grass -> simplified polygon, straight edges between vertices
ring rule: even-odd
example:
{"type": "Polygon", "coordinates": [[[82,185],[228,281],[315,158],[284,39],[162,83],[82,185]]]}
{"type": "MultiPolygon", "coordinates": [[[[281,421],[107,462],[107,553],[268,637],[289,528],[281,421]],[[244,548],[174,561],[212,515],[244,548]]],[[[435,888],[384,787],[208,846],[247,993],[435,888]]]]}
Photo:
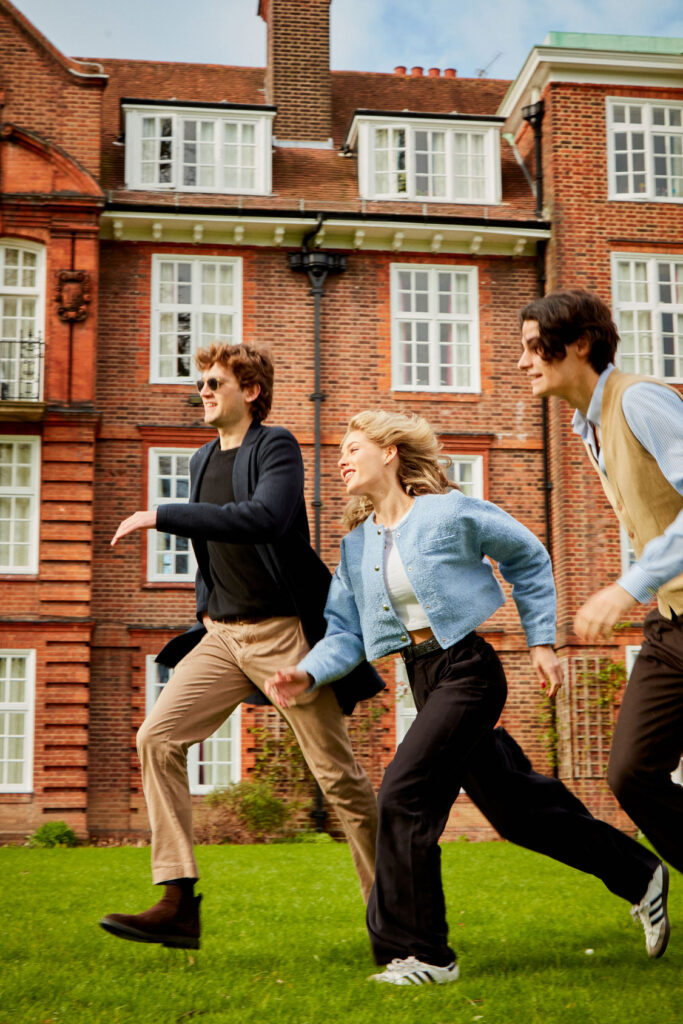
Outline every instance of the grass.
{"type": "Polygon", "coordinates": [[[683,888],[673,871],[670,913],[674,922],[670,947],[663,959],[654,962],[645,955],[642,928],[631,923],[627,904],[612,896],[597,880],[505,843],[453,843],[443,847],[443,869],[452,944],[458,949],[462,980],[448,986],[412,989],[372,985],[365,980],[374,969],[364,928],[363,908],[345,845],[344,844],[205,847],[199,851],[204,898],[202,948],[194,953],[120,941],[97,927],[98,918],[109,912],[138,912],[154,902],[159,892],[148,885],[149,850],[133,848],[36,850],[14,847],[1,848],[0,1024],[355,1024],[675,1024],[683,1020],[683,929],[683,888]]]}

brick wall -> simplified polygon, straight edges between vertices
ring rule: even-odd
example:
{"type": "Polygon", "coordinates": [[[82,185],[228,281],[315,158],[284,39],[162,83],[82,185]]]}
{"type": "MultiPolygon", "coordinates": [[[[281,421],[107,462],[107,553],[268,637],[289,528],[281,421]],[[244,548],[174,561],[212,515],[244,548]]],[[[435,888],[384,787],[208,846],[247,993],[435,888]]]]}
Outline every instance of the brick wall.
{"type": "Polygon", "coordinates": [[[91,174],[97,176],[100,170],[101,100],[106,78],[87,74],[96,70],[91,66],[80,66],[80,76],[71,73],[69,60],[60,55],[13,9],[2,3],[0,7],[0,89],[5,93],[1,120],[23,126],[64,149],[91,174]]]}
{"type": "Polygon", "coordinates": [[[274,135],[283,140],[327,141],[332,135],[331,80],[329,61],[329,16],[330,0],[298,0],[295,4],[285,0],[264,0],[260,5],[260,12],[268,26],[267,37],[266,101],[279,107],[274,124],[274,135]]]}

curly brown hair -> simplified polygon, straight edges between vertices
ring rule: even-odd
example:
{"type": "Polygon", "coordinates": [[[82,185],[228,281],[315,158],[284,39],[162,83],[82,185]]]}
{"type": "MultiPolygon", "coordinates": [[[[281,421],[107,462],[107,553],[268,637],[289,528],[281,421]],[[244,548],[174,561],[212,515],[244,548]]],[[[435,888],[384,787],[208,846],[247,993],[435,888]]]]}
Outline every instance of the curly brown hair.
{"type": "Polygon", "coordinates": [[[251,404],[252,417],[257,423],[265,420],[271,410],[273,394],[274,376],[274,366],[269,352],[244,344],[233,345],[217,342],[198,350],[195,356],[196,365],[202,373],[215,364],[219,364],[233,373],[242,391],[256,383],[260,388],[260,393],[251,404]]]}

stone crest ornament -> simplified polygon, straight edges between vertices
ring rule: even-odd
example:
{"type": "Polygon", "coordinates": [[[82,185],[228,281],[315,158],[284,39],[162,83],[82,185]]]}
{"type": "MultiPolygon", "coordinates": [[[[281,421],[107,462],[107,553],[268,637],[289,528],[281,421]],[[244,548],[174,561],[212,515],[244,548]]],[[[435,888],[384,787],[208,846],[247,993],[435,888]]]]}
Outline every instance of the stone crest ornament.
{"type": "Polygon", "coordinates": [[[63,322],[81,322],[85,320],[88,314],[88,306],[90,302],[90,276],[88,272],[77,270],[61,270],[56,273],[56,279],[57,289],[55,299],[58,304],[57,314],[63,322]]]}

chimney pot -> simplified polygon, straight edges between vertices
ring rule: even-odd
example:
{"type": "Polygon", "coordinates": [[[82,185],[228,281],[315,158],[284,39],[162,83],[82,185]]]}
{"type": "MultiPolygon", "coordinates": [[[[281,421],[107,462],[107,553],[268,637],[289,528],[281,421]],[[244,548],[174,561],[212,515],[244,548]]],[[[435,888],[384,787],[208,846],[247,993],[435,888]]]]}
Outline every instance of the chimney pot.
{"type": "Polygon", "coordinates": [[[406,74],[406,66],[402,66],[400,65],[395,67],[394,72],[397,75],[402,76],[406,74]]]}
{"type": "Polygon", "coordinates": [[[446,68],[444,71],[444,77],[449,78],[456,78],[456,73],[457,75],[456,69],[452,68],[446,68]]]}
{"type": "Polygon", "coordinates": [[[411,76],[415,77],[419,77],[423,75],[423,66],[413,66],[411,69],[411,76]]]}
{"type": "Polygon", "coordinates": [[[439,68],[431,67],[428,72],[429,77],[440,77],[440,73],[441,73],[439,68]]]}

